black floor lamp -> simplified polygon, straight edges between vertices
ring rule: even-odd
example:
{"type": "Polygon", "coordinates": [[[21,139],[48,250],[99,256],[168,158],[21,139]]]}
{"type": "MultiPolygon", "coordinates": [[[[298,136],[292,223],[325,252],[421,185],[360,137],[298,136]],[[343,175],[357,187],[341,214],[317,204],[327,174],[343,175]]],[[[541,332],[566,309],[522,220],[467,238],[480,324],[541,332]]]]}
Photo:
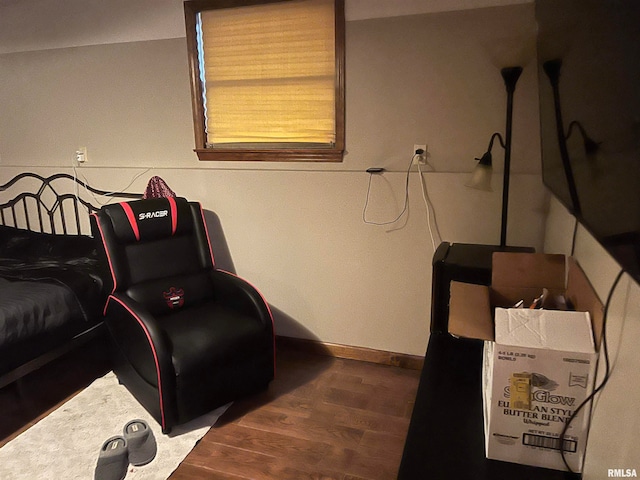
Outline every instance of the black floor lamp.
{"type": "Polygon", "coordinates": [[[515,67],[507,67],[500,70],[504,81],[507,93],[506,126],[504,141],[500,133],[492,133],[487,152],[480,158],[476,158],[479,162],[474,171],[471,179],[467,186],[484,190],[491,190],[492,157],[491,152],[494,140],[497,138],[500,144],[505,150],[504,159],[504,166],[502,200],[502,209],[500,247],[506,247],[507,225],[511,151],[513,98],[516,84],[522,71],[522,67],[517,66],[515,67]]]}

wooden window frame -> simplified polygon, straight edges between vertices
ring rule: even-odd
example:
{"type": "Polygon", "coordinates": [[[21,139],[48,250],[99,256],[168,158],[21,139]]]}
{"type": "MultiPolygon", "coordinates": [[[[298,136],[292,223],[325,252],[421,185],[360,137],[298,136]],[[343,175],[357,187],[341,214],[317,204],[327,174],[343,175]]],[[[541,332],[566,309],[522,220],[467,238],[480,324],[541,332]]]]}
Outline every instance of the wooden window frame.
{"type": "Polygon", "coordinates": [[[200,66],[198,56],[196,25],[198,14],[205,10],[221,8],[230,8],[282,2],[292,0],[186,0],[184,6],[187,44],[189,65],[195,144],[194,150],[200,161],[281,161],[342,162],[345,144],[345,29],[344,0],[334,0],[335,16],[335,52],[336,70],[335,93],[335,145],[329,146],[300,148],[286,146],[282,148],[275,147],[262,149],[250,148],[206,148],[205,116],[203,102],[203,89],[200,79],[200,66]]]}

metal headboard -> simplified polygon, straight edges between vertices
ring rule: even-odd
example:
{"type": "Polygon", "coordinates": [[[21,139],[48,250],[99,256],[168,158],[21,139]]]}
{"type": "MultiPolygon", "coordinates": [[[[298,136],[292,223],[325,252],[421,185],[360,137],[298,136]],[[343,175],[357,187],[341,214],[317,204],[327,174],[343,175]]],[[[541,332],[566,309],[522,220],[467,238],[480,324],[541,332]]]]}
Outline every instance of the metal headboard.
{"type": "Polygon", "coordinates": [[[93,212],[101,208],[83,197],[87,192],[102,197],[109,197],[117,199],[137,199],[142,198],[142,194],[103,191],[90,186],[72,175],[65,173],[59,173],[46,177],[33,173],[26,172],[18,175],[5,184],[0,186],[0,194],[7,191],[19,182],[31,184],[31,188],[27,191],[22,191],[12,198],[4,203],[0,204],[0,225],[15,227],[34,231],[58,234],[89,234],[88,215],[81,215],[81,211],[93,212]],[[68,193],[74,189],[78,189],[77,193],[68,193]]]}

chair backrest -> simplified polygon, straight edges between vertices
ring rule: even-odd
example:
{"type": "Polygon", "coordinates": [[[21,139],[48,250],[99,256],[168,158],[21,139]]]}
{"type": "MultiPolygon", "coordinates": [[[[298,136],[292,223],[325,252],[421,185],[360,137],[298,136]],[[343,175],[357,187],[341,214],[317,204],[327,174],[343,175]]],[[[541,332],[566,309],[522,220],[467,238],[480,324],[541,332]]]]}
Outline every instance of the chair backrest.
{"type": "Polygon", "coordinates": [[[177,196],[177,198],[157,198],[126,202],[104,206],[92,216],[92,229],[95,238],[101,239],[112,282],[111,291],[124,293],[143,305],[154,315],[168,313],[208,298],[213,294],[209,272],[214,266],[201,205],[177,196]]]}

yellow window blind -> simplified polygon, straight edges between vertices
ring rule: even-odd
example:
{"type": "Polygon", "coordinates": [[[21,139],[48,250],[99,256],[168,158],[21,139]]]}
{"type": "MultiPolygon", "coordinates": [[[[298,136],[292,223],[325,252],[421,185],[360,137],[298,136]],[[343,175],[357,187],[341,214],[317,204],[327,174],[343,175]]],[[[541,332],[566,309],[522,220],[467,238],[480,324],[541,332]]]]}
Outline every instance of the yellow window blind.
{"type": "Polygon", "coordinates": [[[334,0],[293,0],[284,2],[202,11],[199,15],[201,70],[203,75],[207,147],[255,144],[279,145],[292,143],[331,146],[336,142],[336,69],[334,0]]]}

